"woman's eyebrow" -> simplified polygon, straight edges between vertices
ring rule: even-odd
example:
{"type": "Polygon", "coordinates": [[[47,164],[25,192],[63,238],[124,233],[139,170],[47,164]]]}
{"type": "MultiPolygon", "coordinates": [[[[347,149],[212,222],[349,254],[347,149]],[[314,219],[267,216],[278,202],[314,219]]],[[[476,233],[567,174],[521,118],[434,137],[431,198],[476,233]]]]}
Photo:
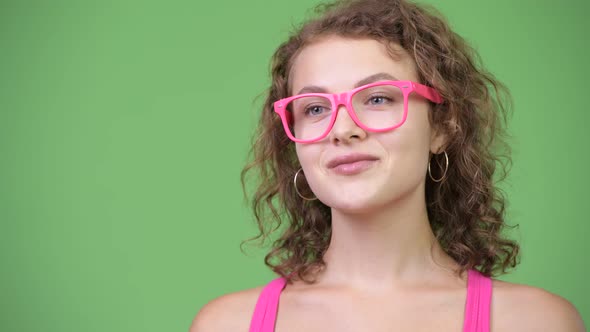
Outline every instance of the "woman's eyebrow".
{"type": "Polygon", "coordinates": [[[327,93],[327,91],[325,88],[317,86],[306,86],[302,88],[297,94],[310,93],[327,93]]]}
{"type": "MultiPolygon", "coordinates": [[[[380,72],[369,76],[359,81],[355,84],[355,88],[378,81],[383,80],[398,80],[397,78],[389,74],[384,72],[380,72]]],[[[311,86],[306,86],[301,89],[297,94],[310,93],[327,93],[327,89],[317,86],[309,85],[311,86]]]]}
{"type": "Polygon", "coordinates": [[[359,81],[355,84],[355,88],[358,87],[378,81],[383,80],[391,80],[395,81],[399,80],[395,77],[389,74],[384,72],[380,72],[369,76],[359,81]]]}

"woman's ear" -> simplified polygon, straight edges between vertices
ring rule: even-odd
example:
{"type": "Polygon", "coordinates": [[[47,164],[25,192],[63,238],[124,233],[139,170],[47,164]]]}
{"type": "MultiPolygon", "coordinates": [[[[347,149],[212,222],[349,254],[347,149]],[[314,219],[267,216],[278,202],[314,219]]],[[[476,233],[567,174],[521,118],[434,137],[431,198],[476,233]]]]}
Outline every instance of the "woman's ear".
{"type": "Polygon", "coordinates": [[[455,118],[451,118],[446,120],[431,127],[430,152],[434,154],[439,154],[446,150],[449,146],[451,142],[450,142],[461,130],[461,129],[455,118]]]}
{"type": "Polygon", "coordinates": [[[448,143],[448,139],[447,141],[448,135],[442,130],[443,129],[439,127],[437,128],[433,128],[432,133],[431,131],[430,148],[430,152],[434,154],[438,154],[442,152],[446,147],[448,143]]]}

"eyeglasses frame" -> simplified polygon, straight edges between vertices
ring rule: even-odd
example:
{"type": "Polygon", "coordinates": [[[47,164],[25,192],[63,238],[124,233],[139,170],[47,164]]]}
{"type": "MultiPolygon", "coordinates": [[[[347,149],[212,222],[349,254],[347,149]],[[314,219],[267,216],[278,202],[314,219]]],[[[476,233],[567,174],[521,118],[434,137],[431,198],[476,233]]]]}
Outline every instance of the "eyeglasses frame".
{"type": "Polygon", "coordinates": [[[299,143],[312,143],[320,140],[326,137],[331,131],[336,120],[340,105],[345,106],[348,113],[357,126],[367,131],[376,132],[385,132],[399,127],[406,121],[408,110],[408,100],[409,96],[412,92],[416,92],[421,96],[435,103],[439,104],[443,102],[443,99],[437,91],[433,88],[422,84],[407,80],[401,81],[386,80],[372,83],[361,86],[349,91],[340,93],[310,93],[300,94],[281,99],[273,103],[274,111],[280,116],[286,135],[293,141],[299,143]],[[353,110],[352,103],[353,96],[358,92],[365,89],[382,85],[390,85],[395,86],[401,89],[404,99],[404,112],[401,122],[393,126],[380,129],[376,129],[365,126],[358,118],[353,110]],[[329,125],[325,132],[318,137],[314,139],[305,140],[294,137],[290,132],[286,107],[291,101],[305,97],[323,97],[329,100],[334,111],[331,116],[329,125]]]}

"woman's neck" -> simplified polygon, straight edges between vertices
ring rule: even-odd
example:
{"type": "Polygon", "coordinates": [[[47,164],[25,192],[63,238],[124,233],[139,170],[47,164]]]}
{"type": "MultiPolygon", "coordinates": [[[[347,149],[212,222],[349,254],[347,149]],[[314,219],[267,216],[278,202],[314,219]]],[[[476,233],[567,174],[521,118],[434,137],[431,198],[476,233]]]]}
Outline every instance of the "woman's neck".
{"type": "Polygon", "coordinates": [[[323,257],[327,267],[318,274],[318,283],[347,286],[362,289],[372,289],[376,291],[389,290],[398,286],[405,287],[426,282],[438,274],[443,274],[452,279],[457,263],[444,252],[434,235],[428,219],[423,192],[417,191],[384,207],[371,212],[354,214],[332,209],[332,232],[329,247],[323,257]]]}

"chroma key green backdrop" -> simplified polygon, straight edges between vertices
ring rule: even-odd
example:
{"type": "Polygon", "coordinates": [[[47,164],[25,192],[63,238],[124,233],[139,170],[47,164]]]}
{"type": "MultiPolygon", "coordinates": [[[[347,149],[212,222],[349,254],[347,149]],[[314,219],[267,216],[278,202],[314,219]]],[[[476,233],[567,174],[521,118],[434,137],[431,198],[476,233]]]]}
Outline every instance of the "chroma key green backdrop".
{"type": "MultiPolygon", "coordinates": [[[[263,265],[264,250],[251,247],[246,256],[239,249],[240,241],[255,234],[252,214],[243,199],[239,179],[261,103],[260,95],[269,83],[268,66],[270,55],[294,25],[310,14],[316,0],[195,1],[179,0],[31,1],[5,0],[0,3],[0,260],[0,331],[187,331],[194,315],[207,301],[226,293],[262,285],[275,276],[263,265]]],[[[507,222],[521,225],[514,235],[522,244],[522,264],[502,279],[541,287],[567,298],[578,308],[587,324],[590,320],[588,196],[589,172],[588,42],[590,2],[582,0],[556,1],[542,0],[428,0],[446,15],[454,29],[476,46],[488,68],[512,90],[516,104],[511,126],[514,167],[504,187],[509,200],[507,222]]]]}

